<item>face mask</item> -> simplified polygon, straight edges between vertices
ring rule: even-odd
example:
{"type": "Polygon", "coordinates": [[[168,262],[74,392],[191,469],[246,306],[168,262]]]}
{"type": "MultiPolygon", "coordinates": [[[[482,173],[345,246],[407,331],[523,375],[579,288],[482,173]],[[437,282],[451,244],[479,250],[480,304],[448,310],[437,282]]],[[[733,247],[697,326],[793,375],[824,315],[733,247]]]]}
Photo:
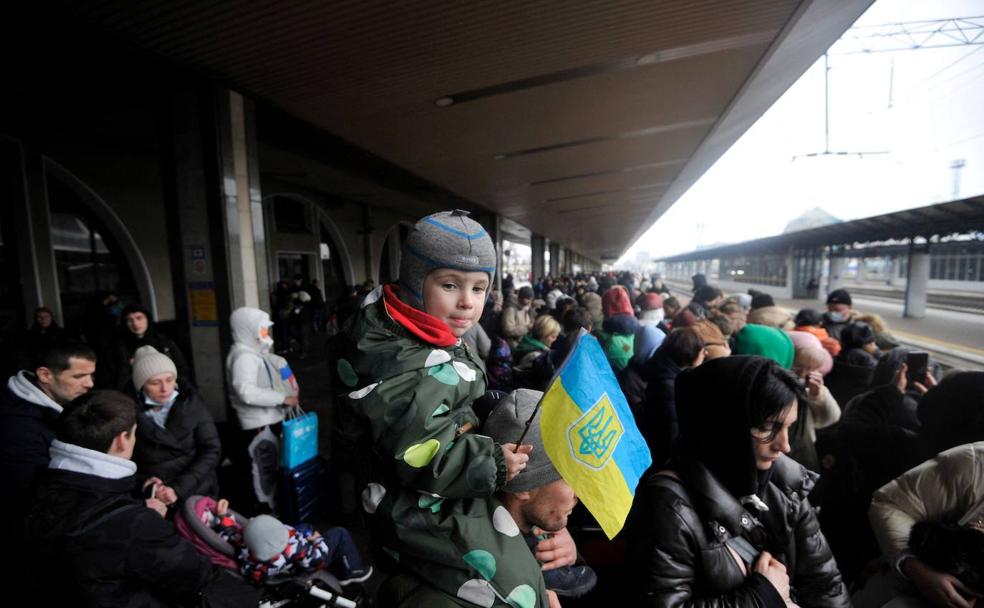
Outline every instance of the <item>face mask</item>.
{"type": "Polygon", "coordinates": [[[259,330],[258,338],[261,348],[268,349],[272,347],[274,343],[274,341],[270,334],[270,327],[264,327],[259,330]]]}
{"type": "Polygon", "coordinates": [[[831,321],[836,322],[842,322],[846,320],[847,315],[842,312],[828,312],[828,316],[831,321]]]}

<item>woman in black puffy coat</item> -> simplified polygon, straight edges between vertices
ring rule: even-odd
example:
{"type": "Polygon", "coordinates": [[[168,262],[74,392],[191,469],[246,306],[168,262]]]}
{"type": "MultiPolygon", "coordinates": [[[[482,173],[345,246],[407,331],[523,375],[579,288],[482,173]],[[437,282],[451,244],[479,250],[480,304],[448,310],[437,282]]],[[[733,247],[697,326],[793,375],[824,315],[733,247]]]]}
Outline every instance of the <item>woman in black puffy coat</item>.
{"type": "Polygon", "coordinates": [[[138,390],[136,397],[139,409],[137,419],[137,438],[133,458],[138,468],[137,476],[141,481],[156,477],[165,486],[173,490],[178,501],[194,494],[216,496],[218,491],[217,470],[221,455],[221,443],[212,417],[205,403],[192,388],[176,385],[177,374],[173,361],[148,345],[136,350],[133,367],[133,381],[138,390]]]}
{"type": "Polygon", "coordinates": [[[652,474],[639,485],[628,524],[628,564],[635,569],[633,580],[639,582],[636,605],[655,606],[781,608],[785,606],[822,607],[850,606],[850,598],[807,497],[817,476],[783,454],[789,452],[789,426],[795,422],[803,395],[796,378],[769,359],[731,355],[680,373],[676,381],[676,401],[681,440],[673,457],[665,468],[652,474]]]}

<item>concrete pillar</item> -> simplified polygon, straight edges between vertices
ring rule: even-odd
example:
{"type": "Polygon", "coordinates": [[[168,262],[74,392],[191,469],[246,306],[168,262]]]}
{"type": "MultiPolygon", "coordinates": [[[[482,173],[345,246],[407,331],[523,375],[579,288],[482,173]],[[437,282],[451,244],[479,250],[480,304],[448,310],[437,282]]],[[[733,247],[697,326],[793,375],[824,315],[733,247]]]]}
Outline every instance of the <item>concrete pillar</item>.
{"type": "Polygon", "coordinates": [[[545,237],[534,234],[531,237],[531,261],[532,281],[535,283],[541,277],[545,275],[545,237]]]}
{"type": "MultiPolygon", "coordinates": [[[[216,168],[218,146],[214,92],[189,89],[176,92],[171,98],[169,115],[171,140],[167,163],[165,191],[168,214],[168,233],[173,235],[172,262],[177,320],[187,330],[198,389],[216,421],[226,421],[226,402],[224,356],[231,342],[228,321],[232,308],[230,291],[234,282],[228,275],[237,274],[229,268],[229,252],[231,248],[241,253],[237,239],[234,247],[227,245],[227,221],[224,207],[232,206],[233,218],[238,219],[238,201],[235,196],[229,198],[221,178],[221,164],[216,168]]],[[[238,259],[239,274],[243,263],[238,259]]],[[[263,308],[269,309],[269,304],[265,302],[263,308]]],[[[241,292],[238,302],[244,299],[241,292]]],[[[235,189],[235,181],[229,187],[235,189]]]]}
{"type": "Polygon", "coordinates": [[[930,274],[930,258],[928,247],[910,247],[908,269],[905,293],[904,317],[920,319],[925,317],[928,297],[928,286],[930,274]]]}
{"type": "Polygon", "coordinates": [[[560,250],[561,248],[559,243],[551,242],[549,245],[550,258],[549,267],[550,276],[555,278],[560,276],[560,256],[561,258],[560,250]]]}
{"type": "Polygon", "coordinates": [[[5,245],[16,250],[17,270],[22,286],[23,320],[29,326],[33,319],[33,311],[40,306],[46,306],[52,310],[54,317],[59,324],[64,324],[57,284],[57,277],[50,237],[50,216],[45,185],[42,159],[38,153],[27,154],[20,142],[0,135],[0,166],[3,170],[4,185],[0,195],[10,213],[9,218],[14,228],[7,233],[13,235],[14,241],[5,245]]]}
{"type": "Polygon", "coordinates": [[[561,268],[562,274],[570,275],[572,271],[573,257],[573,253],[570,249],[564,248],[563,253],[563,262],[561,268]]]}
{"type": "Polygon", "coordinates": [[[838,256],[829,258],[829,272],[827,288],[827,293],[833,291],[842,287],[844,283],[843,275],[846,270],[849,258],[838,256]]]}
{"type": "Polygon", "coordinates": [[[374,231],[374,227],[372,223],[371,210],[368,205],[362,204],[362,226],[359,232],[362,236],[363,246],[363,256],[365,272],[365,278],[362,280],[378,281],[375,270],[376,266],[373,262],[372,255],[372,235],[374,231]]]}
{"type": "Polygon", "coordinates": [[[265,236],[256,152],[255,130],[252,124],[247,129],[247,121],[252,122],[251,102],[247,102],[239,93],[220,88],[216,90],[217,123],[220,181],[224,213],[229,264],[227,269],[232,309],[243,306],[269,308],[269,278],[266,269],[265,236]]]}

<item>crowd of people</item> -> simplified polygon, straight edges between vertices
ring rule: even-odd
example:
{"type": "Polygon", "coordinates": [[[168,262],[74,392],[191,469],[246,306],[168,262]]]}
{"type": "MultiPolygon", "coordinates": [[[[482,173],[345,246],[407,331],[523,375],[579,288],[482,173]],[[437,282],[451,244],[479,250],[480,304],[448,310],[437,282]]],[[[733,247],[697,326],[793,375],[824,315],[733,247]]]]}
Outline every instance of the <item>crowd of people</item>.
{"type": "Polygon", "coordinates": [[[2,512],[7,542],[30,550],[5,553],[5,567],[51,599],[99,605],[256,605],[256,584],[278,574],[325,568],[347,585],[379,576],[378,606],[559,606],[608,586],[582,555],[571,519],[578,497],[543,449],[537,403],[583,331],[598,338],[654,463],[640,481],[625,528],[612,544],[622,556],[620,597],[633,606],[940,606],[972,608],[984,590],[984,372],[947,370],[898,344],[881,318],[854,309],[850,293],[840,288],[828,293],[824,309],[787,310],[760,290],[729,295],[698,274],[691,289],[674,291],[658,277],[624,273],[584,273],[519,283],[507,276],[495,291],[496,250],[483,228],[462,211],[430,215],[415,224],[404,244],[398,283],[352,293],[335,317],[301,277],[277,287],[271,314],[251,307],[235,310],[228,322],[234,343],[226,355],[227,391],[238,429],[223,445],[187,358],[139,304],[121,307],[115,340],[92,345],[60,335],[49,310],[40,308],[25,342],[25,362],[0,393],[0,474],[7,493],[2,512]],[[367,526],[373,566],[360,553],[347,529],[335,527],[321,535],[297,521],[282,522],[269,515],[276,472],[263,441],[279,435],[301,392],[286,358],[310,355],[312,334],[332,325],[331,372],[339,389],[332,416],[332,465],[341,481],[332,491],[351,494],[367,526]],[[185,536],[177,513],[191,500],[194,518],[235,548],[223,562],[185,536]],[[236,464],[235,489],[249,488],[244,517],[230,510],[216,472],[224,458],[236,464]],[[32,559],[58,564],[56,586],[39,580],[32,559]]]}

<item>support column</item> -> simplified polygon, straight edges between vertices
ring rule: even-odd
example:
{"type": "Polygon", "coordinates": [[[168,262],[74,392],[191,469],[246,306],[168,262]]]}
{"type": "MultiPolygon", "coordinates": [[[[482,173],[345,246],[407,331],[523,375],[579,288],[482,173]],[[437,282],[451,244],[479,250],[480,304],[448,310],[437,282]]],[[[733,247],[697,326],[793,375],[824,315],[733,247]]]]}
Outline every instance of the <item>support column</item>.
{"type": "Polygon", "coordinates": [[[359,231],[363,238],[363,254],[365,270],[365,280],[371,281],[375,284],[378,278],[374,274],[374,266],[372,256],[372,235],[374,231],[374,227],[372,223],[371,211],[369,205],[362,204],[362,229],[359,231]]]}
{"type": "Polygon", "coordinates": [[[910,245],[907,277],[905,295],[904,317],[920,319],[925,317],[928,298],[928,286],[930,275],[930,258],[928,245],[921,246],[910,245]]]}
{"type": "Polygon", "coordinates": [[[531,261],[532,281],[535,283],[541,277],[545,276],[545,237],[534,234],[531,237],[531,261]]]}
{"type": "Polygon", "coordinates": [[[561,266],[561,270],[563,274],[571,274],[572,270],[573,256],[573,252],[567,248],[563,248],[563,261],[561,266]]]}
{"type": "Polygon", "coordinates": [[[552,278],[556,278],[560,276],[560,243],[551,242],[549,245],[550,258],[549,267],[549,272],[552,278]]]}
{"type": "Polygon", "coordinates": [[[827,294],[842,287],[844,282],[843,275],[847,267],[848,258],[841,256],[829,257],[829,273],[827,287],[827,294]]]}
{"type": "Polygon", "coordinates": [[[3,172],[4,183],[1,187],[0,196],[7,200],[4,219],[12,222],[6,235],[13,235],[13,240],[5,245],[16,251],[17,270],[22,286],[23,320],[29,327],[33,320],[33,311],[40,306],[48,306],[58,324],[64,325],[57,285],[57,276],[50,236],[50,219],[42,160],[39,154],[27,154],[20,142],[0,135],[0,168],[3,172]]]}
{"type": "Polygon", "coordinates": [[[208,89],[190,89],[175,92],[170,101],[169,116],[170,154],[165,155],[165,198],[168,211],[168,233],[175,236],[171,259],[178,323],[186,329],[198,388],[216,421],[227,420],[224,364],[225,351],[232,342],[227,321],[233,307],[231,301],[244,301],[242,290],[238,298],[232,298],[233,285],[242,288],[242,260],[237,256],[237,271],[230,268],[230,252],[241,254],[238,238],[229,243],[229,226],[238,227],[238,199],[228,194],[230,189],[235,193],[236,183],[223,184],[224,164],[219,158],[221,128],[217,126],[218,116],[215,91],[208,89]],[[226,211],[232,211],[232,218],[226,218],[226,211]]]}
{"type": "MultiPolygon", "coordinates": [[[[216,89],[219,166],[219,184],[222,191],[229,265],[228,270],[231,304],[233,309],[243,306],[269,308],[269,278],[265,271],[261,280],[259,270],[266,267],[265,239],[255,142],[249,136],[256,133],[252,126],[247,128],[247,101],[238,93],[225,89],[216,89]],[[261,290],[265,295],[261,301],[261,290]]],[[[250,108],[248,118],[254,117],[250,108]]]]}

